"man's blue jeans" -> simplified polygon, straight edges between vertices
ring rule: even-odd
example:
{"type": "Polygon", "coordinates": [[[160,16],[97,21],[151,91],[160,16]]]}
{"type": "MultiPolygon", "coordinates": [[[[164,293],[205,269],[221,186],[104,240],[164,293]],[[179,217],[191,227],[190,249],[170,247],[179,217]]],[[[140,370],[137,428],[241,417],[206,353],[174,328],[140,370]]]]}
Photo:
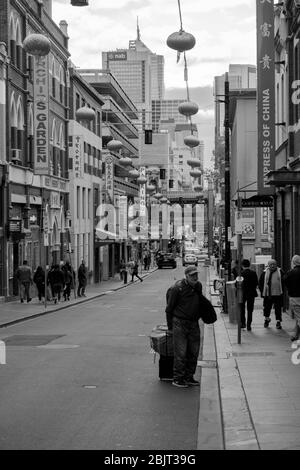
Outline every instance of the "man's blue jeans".
{"type": "Polygon", "coordinates": [[[200,330],[198,321],[193,322],[173,317],[173,335],[174,357],[174,380],[183,380],[192,378],[196,370],[200,346],[200,330]]]}

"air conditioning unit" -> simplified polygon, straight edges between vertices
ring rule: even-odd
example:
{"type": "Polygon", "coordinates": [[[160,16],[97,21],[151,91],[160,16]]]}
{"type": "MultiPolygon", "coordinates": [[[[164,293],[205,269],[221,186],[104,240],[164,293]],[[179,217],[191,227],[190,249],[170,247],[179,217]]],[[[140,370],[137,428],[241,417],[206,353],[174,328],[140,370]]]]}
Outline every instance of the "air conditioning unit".
{"type": "Polygon", "coordinates": [[[21,159],[22,153],[21,149],[11,149],[11,161],[16,164],[20,164],[21,163],[21,159]]]}

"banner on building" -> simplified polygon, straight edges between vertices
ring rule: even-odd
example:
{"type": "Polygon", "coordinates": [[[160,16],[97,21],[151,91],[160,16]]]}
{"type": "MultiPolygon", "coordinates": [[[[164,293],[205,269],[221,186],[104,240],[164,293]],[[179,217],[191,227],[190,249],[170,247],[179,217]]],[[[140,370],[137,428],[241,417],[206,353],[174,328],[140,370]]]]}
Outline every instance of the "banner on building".
{"type": "Polygon", "coordinates": [[[258,152],[257,156],[258,160],[258,192],[260,195],[273,194],[274,188],[267,184],[267,173],[275,168],[275,91],[274,36],[274,0],[256,0],[257,24],[257,101],[258,123],[258,152]]]}
{"type": "Polygon", "coordinates": [[[242,239],[250,239],[254,240],[255,238],[255,209],[242,209],[241,214],[241,229],[242,239]]]}
{"type": "Polygon", "coordinates": [[[82,178],[84,175],[84,155],[83,140],[83,136],[78,135],[74,135],[70,137],[69,154],[73,161],[73,164],[74,178],[82,178]]]}
{"type": "Polygon", "coordinates": [[[33,103],[34,111],[34,168],[36,174],[49,174],[49,77],[48,56],[34,56],[34,63],[33,83],[34,105],[33,103]]]}
{"type": "Polygon", "coordinates": [[[113,204],[114,200],[114,161],[112,156],[111,155],[107,155],[105,159],[105,170],[106,190],[108,199],[106,202],[113,204]]]}
{"type": "MultiPolygon", "coordinates": [[[[141,183],[139,191],[140,203],[140,215],[141,217],[145,217],[146,215],[146,185],[141,183]]],[[[140,177],[145,178],[146,176],[146,168],[144,167],[140,167],[140,177]]]]}

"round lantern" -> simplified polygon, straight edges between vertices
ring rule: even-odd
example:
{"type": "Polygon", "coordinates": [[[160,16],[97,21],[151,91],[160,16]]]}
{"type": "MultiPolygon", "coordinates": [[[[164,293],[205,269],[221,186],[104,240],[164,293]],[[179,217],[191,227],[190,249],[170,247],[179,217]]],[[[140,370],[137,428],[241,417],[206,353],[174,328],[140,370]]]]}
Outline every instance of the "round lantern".
{"type": "Polygon", "coordinates": [[[134,178],[137,178],[139,175],[139,171],[135,169],[129,171],[129,175],[134,178]]]}
{"type": "Polygon", "coordinates": [[[167,198],[163,196],[160,200],[160,203],[164,204],[168,202],[168,199],[167,198]]]}
{"type": "Polygon", "coordinates": [[[197,114],[199,108],[197,104],[197,103],[189,101],[190,102],[184,102],[179,105],[178,108],[179,113],[186,116],[191,116],[197,114]]]}
{"type": "Polygon", "coordinates": [[[146,186],[146,191],[149,193],[153,192],[156,188],[154,185],[150,184],[146,186]]]}
{"type": "Polygon", "coordinates": [[[137,178],[137,182],[139,185],[143,185],[147,183],[147,178],[143,177],[145,176],[141,176],[137,178]]]}
{"type": "Polygon", "coordinates": [[[113,139],[114,140],[110,140],[107,144],[107,149],[111,151],[119,151],[122,147],[123,146],[121,142],[113,139]]]}
{"type": "Polygon", "coordinates": [[[183,52],[192,49],[195,45],[196,41],[194,36],[191,34],[181,30],[182,31],[172,33],[167,39],[167,44],[170,48],[175,50],[179,52],[183,52]]]}
{"type": "Polygon", "coordinates": [[[193,187],[195,188],[193,188],[196,192],[200,192],[204,189],[203,188],[202,186],[197,186],[199,185],[193,187]]]}
{"type": "Polygon", "coordinates": [[[78,120],[79,121],[91,121],[95,119],[95,112],[93,109],[86,106],[85,106],[76,110],[76,117],[78,120]]]}
{"type": "Polygon", "coordinates": [[[198,138],[197,138],[192,135],[188,136],[187,135],[184,139],[184,143],[189,147],[193,148],[198,146],[200,142],[198,138]]]}
{"type": "Polygon", "coordinates": [[[148,172],[154,174],[158,174],[160,171],[159,167],[153,167],[151,168],[152,167],[148,168],[148,172]]]}
{"type": "Polygon", "coordinates": [[[127,157],[123,157],[119,159],[119,164],[122,164],[120,165],[127,167],[125,166],[129,166],[133,163],[132,162],[131,158],[127,157]]]}
{"type": "Polygon", "coordinates": [[[190,175],[195,178],[197,178],[201,177],[202,173],[200,170],[192,170],[191,172],[190,170],[190,175]]]}
{"type": "Polygon", "coordinates": [[[23,42],[23,47],[27,53],[36,56],[45,56],[49,53],[51,45],[50,41],[47,37],[42,34],[28,34],[30,35],[26,36],[23,42]]]}
{"type": "Polygon", "coordinates": [[[187,162],[188,165],[194,168],[195,167],[200,167],[201,165],[201,164],[200,160],[196,159],[188,159],[187,162]]]}
{"type": "Polygon", "coordinates": [[[153,197],[158,200],[159,200],[164,196],[162,194],[158,192],[159,193],[154,194],[154,196],[153,197]]]}

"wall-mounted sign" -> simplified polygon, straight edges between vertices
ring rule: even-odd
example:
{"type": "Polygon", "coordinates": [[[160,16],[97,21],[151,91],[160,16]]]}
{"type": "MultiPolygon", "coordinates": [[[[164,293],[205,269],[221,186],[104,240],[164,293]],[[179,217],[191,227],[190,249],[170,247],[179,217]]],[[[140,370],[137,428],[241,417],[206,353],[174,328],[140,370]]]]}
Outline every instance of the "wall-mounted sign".
{"type": "Polygon", "coordinates": [[[33,106],[34,110],[34,166],[36,174],[47,174],[49,169],[49,77],[48,56],[34,56],[33,92],[34,96],[34,102],[33,106]]]}
{"type": "Polygon", "coordinates": [[[258,124],[258,192],[265,195],[274,193],[274,188],[267,184],[268,180],[267,173],[275,168],[275,94],[274,33],[274,0],[256,0],[257,22],[257,102],[258,124]]]}
{"type": "Polygon", "coordinates": [[[20,219],[9,219],[9,231],[10,233],[14,233],[18,232],[19,234],[22,230],[22,220],[20,219]]]}
{"type": "Polygon", "coordinates": [[[113,203],[114,201],[113,194],[114,196],[114,161],[112,156],[108,155],[105,159],[105,171],[106,189],[108,197],[109,200],[105,202],[113,203]]]}
{"type": "MultiPolygon", "coordinates": [[[[139,188],[140,206],[140,216],[143,217],[146,215],[146,186],[145,184],[141,184],[139,188]]],[[[140,167],[140,177],[146,178],[146,168],[144,167],[140,167]]]]}
{"type": "Polygon", "coordinates": [[[83,137],[79,135],[73,135],[70,140],[72,140],[72,144],[69,147],[70,157],[73,158],[73,168],[74,176],[75,178],[79,178],[83,177],[84,173],[84,163],[83,142],[83,137]]]}
{"type": "Polygon", "coordinates": [[[107,56],[108,60],[114,61],[127,60],[127,52],[125,51],[121,51],[117,52],[109,52],[107,56]]]}

